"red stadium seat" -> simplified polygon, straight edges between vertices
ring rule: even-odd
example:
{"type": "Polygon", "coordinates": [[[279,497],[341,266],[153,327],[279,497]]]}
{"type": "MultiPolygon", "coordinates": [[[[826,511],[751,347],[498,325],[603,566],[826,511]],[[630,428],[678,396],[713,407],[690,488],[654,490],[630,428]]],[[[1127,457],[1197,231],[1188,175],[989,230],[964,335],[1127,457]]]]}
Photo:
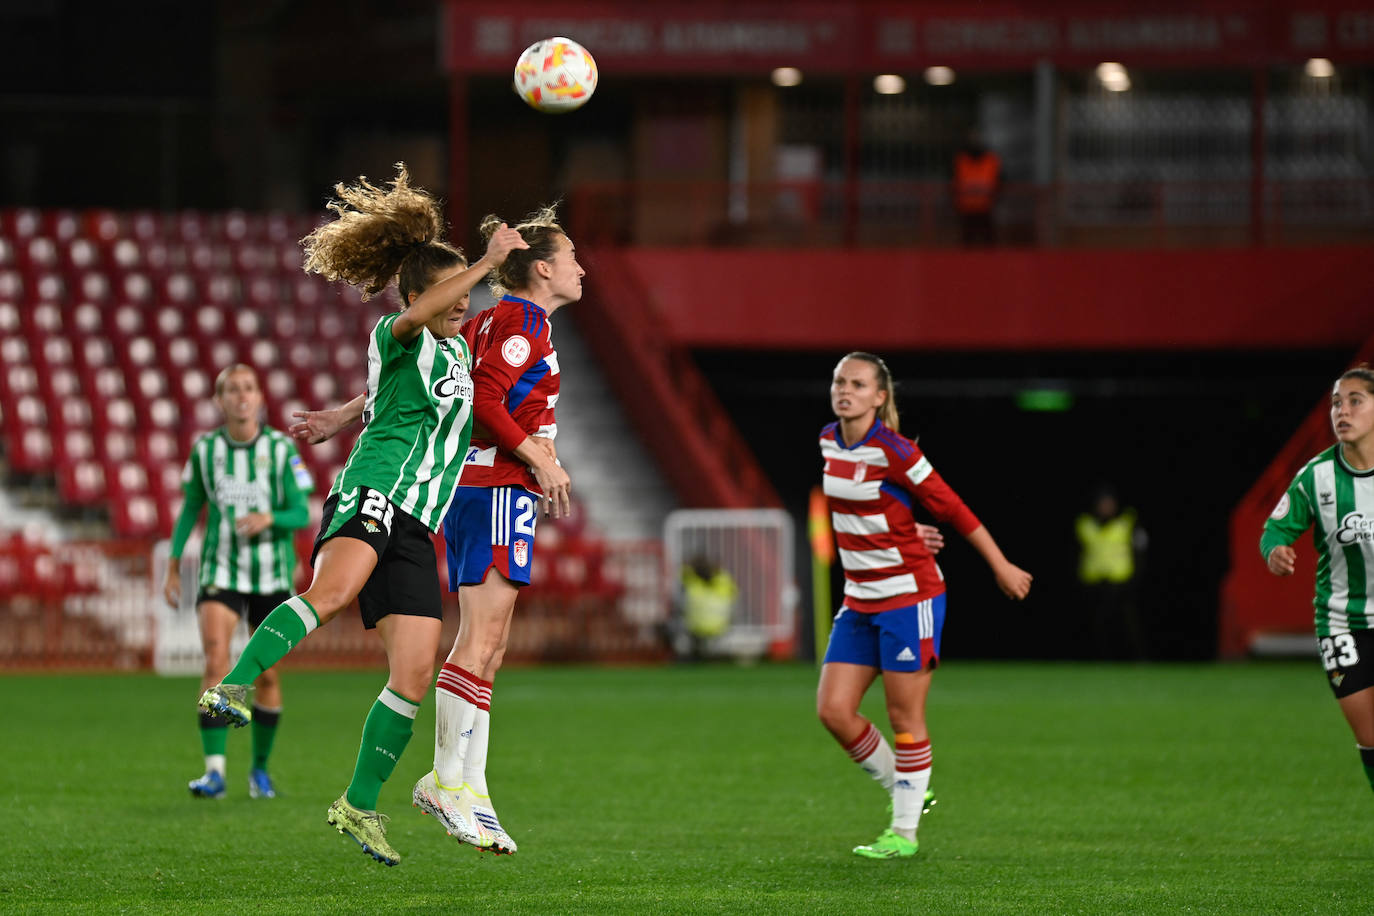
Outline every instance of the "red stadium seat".
{"type": "Polygon", "coordinates": [[[111,298],[113,291],[108,275],[103,271],[87,270],[76,273],[71,279],[70,285],[82,299],[92,301],[106,301],[111,298]]]}
{"type": "Polygon", "coordinates": [[[46,236],[35,236],[22,243],[18,251],[18,263],[21,268],[34,271],[56,269],[58,265],[58,245],[53,239],[46,236]]]}
{"type": "Polygon", "coordinates": [[[0,210],[0,233],[10,237],[21,239],[30,237],[39,233],[41,225],[41,216],[38,210],[27,208],[16,208],[12,209],[0,210]]]}
{"type": "Polygon", "coordinates": [[[42,233],[61,241],[67,241],[75,237],[81,232],[82,222],[78,214],[70,210],[57,209],[42,211],[41,220],[41,229],[42,233]]]}
{"type": "Polygon", "coordinates": [[[166,432],[176,430],[181,426],[184,414],[183,407],[175,400],[169,397],[158,397],[150,402],[147,407],[147,423],[144,427],[144,434],[149,435],[159,432],[166,432]]]}
{"type": "Polygon", "coordinates": [[[0,269],[0,299],[11,301],[22,301],[25,297],[25,281],[23,275],[16,269],[0,269]]]}
{"type": "MultiPolygon", "coordinates": [[[[201,285],[207,301],[218,307],[235,307],[242,301],[243,295],[241,282],[238,276],[230,273],[219,272],[211,274],[204,279],[201,285]]],[[[218,312],[219,308],[205,310],[218,312]]]]}
{"type": "Polygon", "coordinates": [[[131,229],[120,215],[114,211],[102,209],[87,210],[84,216],[84,235],[101,243],[111,243],[129,234],[131,229]]]}
{"type": "Polygon", "coordinates": [[[122,537],[144,539],[151,539],[163,535],[169,527],[163,520],[163,511],[159,505],[159,500],[152,494],[145,493],[132,496],[127,499],[112,501],[110,506],[112,526],[116,534],[122,537]]]}
{"type": "Polygon", "coordinates": [[[59,250],[63,265],[69,268],[79,270],[98,270],[104,267],[104,256],[101,248],[92,239],[85,237],[76,237],[67,244],[64,250],[59,250]]]}
{"type": "Polygon", "coordinates": [[[92,460],[77,460],[57,465],[57,480],[59,497],[65,502],[77,506],[93,506],[103,503],[106,498],[106,487],[103,467],[98,461],[92,460]]]}
{"type": "Polygon", "coordinates": [[[134,237],[143,241],[159,238],[162,234],[159,215],[149,211],[139,211],[130,215],[130,229],[134,237]]]}
{"type": "Polygon", "coordinates": [[[9,238],[0,235],[0,268],[8,268],[16,266],[17,255],[14,242],[9,238]]]}
{"type": "MultiPolygon", "coordinates": [[[[71,326],[76,334],[86,337],[102,333],[106,323],[106,311],[92,302],[83,302],[71,311],[71,326]]],[[[78,352],[82,348],[78,347],[78,352]]]]}
{"type": "Polygon", "coordinates": [[[200,358],[201,348],[196,339],[189,337],[177,337],[169,341],[162,359],[162,364],[169,373],[179,373],[183,369],[200,365],[200,358]]]}
{"type": "Polygon", "coordinates": [[[21,333],[23,322],[21,308],[12,301],[0,301],[0,335],[15,335],[21,333]]]}
{"type": "Polygon", "coordinates": [[[53,442],[55,459],[60,464],[68,464],[83,460],[93,460],[95,456],[95,446],[94,439],[89,429],[79,428],[73,428],[64,431],[61,435],[55,436],[53,442]]]}

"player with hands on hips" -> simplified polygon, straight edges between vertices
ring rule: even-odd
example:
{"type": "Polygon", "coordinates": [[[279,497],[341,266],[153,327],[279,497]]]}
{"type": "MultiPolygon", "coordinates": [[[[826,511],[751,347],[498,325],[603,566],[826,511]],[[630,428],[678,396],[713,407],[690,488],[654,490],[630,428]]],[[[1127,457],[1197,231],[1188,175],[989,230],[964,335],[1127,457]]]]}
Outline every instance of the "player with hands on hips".
{"type": "Polygon", "coordinates": [[[1264,525],[1259,548],[1270,572],[1281,577],[1295,573],[1297,555],[1292,546],[1305,531],[1312,529],[1317,558],[1314,618],[1318,649],[1330,687],[1353,734],[1366,777],[1374,789],[1374,607],[1370,601],[1374,561],[1374,371],[1363,364],[1340,375],[1331,391],[1330,418],[1336,443],[1310,460],[1295,476],[1264,525]]]}
{"type": "Polygon", "coordinates": [[[915,441],[900,435],[893,380],[885,362],[871,353],[851,352],[834,369],[830,390],[831,406],[837,421],[822,429],[823,486],[845,576],[844,602],[836,616],[823,662],[817,697],[817,716],[854,761],[886,790],[891,803],[891,824],[874,842],[853,848],[855,854],[869,858],[904,858],[916,855],[918,822],[928,803],[932,756],[924,709],[933,671],[940,661],[940,642],[945,613],[945,581],[912,511],[916,503],[960,532],[987,562],[1000,589],[1011,599],[1024,599],[1030,591],[1031,575],[1008,561],[987,530],[934,469],[915,441]],[[859,710],[863,695],[881,674],[896,750],[859,710]]]}

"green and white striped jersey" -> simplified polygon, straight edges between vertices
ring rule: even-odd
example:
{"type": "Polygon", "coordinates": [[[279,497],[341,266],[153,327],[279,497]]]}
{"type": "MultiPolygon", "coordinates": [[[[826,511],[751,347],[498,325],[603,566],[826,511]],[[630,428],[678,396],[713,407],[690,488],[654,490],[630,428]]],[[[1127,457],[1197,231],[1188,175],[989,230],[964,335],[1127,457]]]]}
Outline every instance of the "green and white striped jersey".
{"type": "Polygon", "coordinates": [[[182,476],[185,501],[172,538],[172,557],[179,557],[203,503],[207,506],[206,530],[201,551],[199,585],[259,595],[292,590],[296,559],[293,532],[308,521],[306,498],[314,484],[291,439],[275,429],[263,427],[257,437],[248,442],[236,442],[222,427],[199,437],[193,445],[182,476]],[[240,517],[257,512],[271,512],[278,522],[254,537],[239,537],[234,528],[240,517]]]}
{"type": "Polygon", "coordinates": [[[471,435],[473,383],[470,374],[472,353],[463,337],[438,339],[426,329],[406,345],[397,342],[390,329],[401,313],[394,313],[381,318],[372,332],[368,353],[368,377],[363,429],[330,493],[346,493],[362,485],[386,494],[392,503],[436,532],[454,495],[471,435]]]}
{"type": "Polygon", "coordinates": [[[1316,633],[1319,637],[1374,628],[1374,610],[1369,607],[1369,587],[1374,571],[1374,470],[1355,471],[1344,461],[1338,444],[1314,457],[1300,470],[1266,522],[1261,540],[1261,553],[1266,560],[1275,546],[1293,544],[1310,525],[1318,558],[1314,604],[1316,633]]]}

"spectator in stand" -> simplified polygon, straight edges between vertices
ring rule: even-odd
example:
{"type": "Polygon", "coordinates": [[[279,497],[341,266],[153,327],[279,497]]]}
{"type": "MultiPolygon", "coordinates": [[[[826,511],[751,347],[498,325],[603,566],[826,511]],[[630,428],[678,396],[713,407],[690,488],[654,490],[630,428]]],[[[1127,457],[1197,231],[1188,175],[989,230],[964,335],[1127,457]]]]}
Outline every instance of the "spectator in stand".
{"type": "MultiPolygon", "coordinates": [[[[204,506],[206,510],[206,533],[201,547],[196,605],[204,659],[201,691],[220,681],[229,669],[229,645],[240,618],[246,618],[251,632],[293,592],[296,560],[293,532],[309,523],[307,496],[314,484],[290,437],[260,423],[264,397],[253,368],[236,363],[218,373],[213,398],[225,417],[224,425],[196,439],[183,472],[183,504],[174,527],[163,593],[171,607],[180,607],[182,592],[179,559],[204,506]]],[[[252,766],[248,777],[251,798],[274,798],[276,794],[267,766],[282,711],[282,694],[278,671],[270,667],[257,676],[252,721],[252,766]]],[[[220,798],[225,795],[227,721],[201,710],[199,724],[206,771],[187,785],[193,797],[220,798]]]]}
{"type": "Polygon", "coordinates": [[[986,146],[980,132],[975,128],[969,131],[964,145],[959,149],[954,158],[953,193],[955,208],[959,218],[962,244],[969,247],[994,245],[996,240],[994,211],[1001,189],[1002,178],[1000,157],[986,146]]]}

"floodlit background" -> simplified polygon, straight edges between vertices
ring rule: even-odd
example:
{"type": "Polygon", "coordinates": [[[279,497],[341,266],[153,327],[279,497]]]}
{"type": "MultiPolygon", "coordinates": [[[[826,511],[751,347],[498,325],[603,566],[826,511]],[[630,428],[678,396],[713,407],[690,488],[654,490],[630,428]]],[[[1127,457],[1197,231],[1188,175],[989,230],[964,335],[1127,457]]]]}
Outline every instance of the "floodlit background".
{"type": "MultiPolygon", "coordinates": [[[[1359,2],[1171,3],[1108,10],[1071,0],[995,7],[942,3],[561,4],[292,2],[98,4],[54,1],[0,6],[0,459],[0,662],[6,667],[199,669],[193,613],[166,609],[156,593],[189,442],[218,421],[208,385],[228,362],[256,366],[277,428],[300,406],[331,406],[363,389],[365,334],[386,306],[300,273],[300,247],[338,180],[389,178],[397,160],[445,202],[453,241],[471,247],[483,213],[515,217],[556,200],[588,272],[585,300],[558,316],[556,341],[565,378],[558,443],[578,501],[574,521],[540,526],[537,583],[520,602],[511,660],[668,661],[681,564],[707,551],[742,585],[731,630],[707,650],[728,657],[807,658],[839,596],[837,570],[815,565],[808,516],[831,368],[851,348],[882,353],[898,376],[903,425],[1036,585],[1023,607],[1004,603],[975,553],[954,536],[940,560],[951,588],[945,654],[969,659],[1099,657],[1078,579],[1074,522],[1099,487],[1111,485],[1150,537],[1136,574],[1144,658],[1181,660],[1310,649],[1311,551],[1291,581],[1269,579],[1256,551],[1260,524],[1296,468],[1331,439],[1321,404],[1332,378],[1374,350],[1369,268],[1374,248],[1374,5],[1359,2]],[[601,85],[586,108],[558,117],[530,111],[509,91],[512,65],[524,46],[554,33],[582,41],[599,62],[601,85]],[[955,156],[974,132],[1002,159],[1002,182],[986,240],[965,246],[951,188],[955,156]]],[[[292,657],[291,665],[373,665],[381,648],[347,613],[292,657]]],[[[351,440],[301,448],[318,481],[317,510],[351,440]]]]}

